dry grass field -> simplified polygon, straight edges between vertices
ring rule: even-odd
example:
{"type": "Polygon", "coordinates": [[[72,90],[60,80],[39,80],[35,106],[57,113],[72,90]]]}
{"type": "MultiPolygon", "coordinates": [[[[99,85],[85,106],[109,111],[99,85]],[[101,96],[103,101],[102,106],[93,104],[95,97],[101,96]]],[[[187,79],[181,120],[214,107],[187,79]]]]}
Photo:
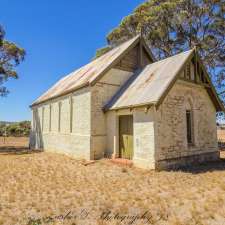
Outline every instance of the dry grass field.
{"type": "Polygon", "coordinates": [[[30,153],[17,151],[3,151],[3,146],[0,155],[0,224],[7,225],[17,225],[64,224],[100,225],[109,224],[123,224],[192,225],[225,225],[225,158],[217,162],[182,171],[164,172],[146,171],[133,168],[123,167],[113,164],[108,160],[101,160],[86,166],[82,162],[63,155],[43,152],[34,152],[30,153]]]}

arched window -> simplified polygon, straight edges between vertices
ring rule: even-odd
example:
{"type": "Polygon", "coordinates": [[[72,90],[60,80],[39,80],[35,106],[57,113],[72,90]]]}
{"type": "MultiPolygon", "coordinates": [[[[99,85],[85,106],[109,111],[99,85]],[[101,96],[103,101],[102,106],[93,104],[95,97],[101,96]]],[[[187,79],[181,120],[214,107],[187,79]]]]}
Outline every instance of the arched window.
{"type": "Polygon", "coordinates": [[[188,99],[188,104],[186,106],[186,136],[188,145],[190,145],[194,144],[194,127],[193,114],[193,110],[192,103],[190,99],[188,99]]]}

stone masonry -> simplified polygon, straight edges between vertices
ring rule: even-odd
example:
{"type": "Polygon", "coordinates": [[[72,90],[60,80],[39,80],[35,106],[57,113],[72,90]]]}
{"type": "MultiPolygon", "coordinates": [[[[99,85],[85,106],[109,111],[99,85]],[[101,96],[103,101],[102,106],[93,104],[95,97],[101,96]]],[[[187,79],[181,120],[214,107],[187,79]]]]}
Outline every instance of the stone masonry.
{"type": "Polygon", "coordinates": [[[188,82],[178,80],[169,93],[157,112],[156,141],[156,151],[155,155],[157,164],[157,167],[171,167],[174,165],[184,165],[194,162],[193,161],[204,161],[204,156],[209,160],[218,159],[218,153],[216,129],[216,110],[206,91],[202,86],[188,82]],[[193,114],[193,135],[194,142],[191,146],[187,142],[186,117],[185,110],[191,110],[193,114]]]}

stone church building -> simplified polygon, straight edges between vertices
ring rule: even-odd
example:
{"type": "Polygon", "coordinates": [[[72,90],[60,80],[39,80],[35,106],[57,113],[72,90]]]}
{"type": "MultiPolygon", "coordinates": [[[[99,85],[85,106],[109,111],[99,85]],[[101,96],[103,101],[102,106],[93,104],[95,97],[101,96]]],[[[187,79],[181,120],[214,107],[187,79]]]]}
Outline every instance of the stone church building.
{"type": "Polygon", "coordinates": [[[76,158],[90,160],[99,159],[104,157],[123,158],[132,160],[134,165],[138,167],[152,169],[166,169],[198,162],[208,161],[218,159],[219,155],[217,143],[216,120],[216,112],[225,110],[195,49],[178,54],[160,61],[156,61],[141,35],[136,37],[118,46],[107,53],[61,79],[52,87],[32,104],[32,130],[30,140],[31,148],[40,149],[72,155],[76,158]]]}

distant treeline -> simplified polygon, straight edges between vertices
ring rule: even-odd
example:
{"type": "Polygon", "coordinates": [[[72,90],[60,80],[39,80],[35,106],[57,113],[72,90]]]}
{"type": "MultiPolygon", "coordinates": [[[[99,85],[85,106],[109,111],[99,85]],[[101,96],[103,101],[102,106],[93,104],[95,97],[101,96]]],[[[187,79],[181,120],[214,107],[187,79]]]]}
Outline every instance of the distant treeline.
{"type": "Polygon", "coordinates": [[[31,127],[31,122],[29,121],[23,121],[19,122],[0,122],[0,136],[29,136],[30,131],[31,127]]]}

